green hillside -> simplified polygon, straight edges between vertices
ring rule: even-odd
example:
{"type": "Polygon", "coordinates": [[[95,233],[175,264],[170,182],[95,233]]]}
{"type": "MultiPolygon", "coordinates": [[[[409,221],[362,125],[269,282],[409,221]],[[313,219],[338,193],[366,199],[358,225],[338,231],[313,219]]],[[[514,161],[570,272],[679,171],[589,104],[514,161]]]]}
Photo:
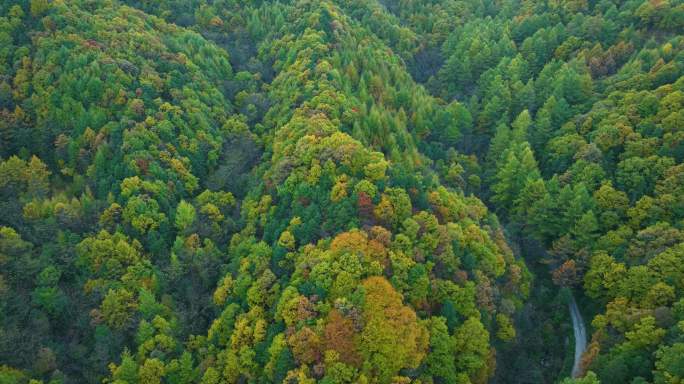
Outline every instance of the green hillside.
{"type": "Polygon", "coordinates": [[[0,255],[0,384],[140,383],[287,384],[668,383],[684,382],[684,2],[680,0],[552,0],[539,2],[510,0],[166,0],[0,0],[0,255]],[[574,339],[568,304],[576,298],[590,338],[573,380],[574,339]]]}

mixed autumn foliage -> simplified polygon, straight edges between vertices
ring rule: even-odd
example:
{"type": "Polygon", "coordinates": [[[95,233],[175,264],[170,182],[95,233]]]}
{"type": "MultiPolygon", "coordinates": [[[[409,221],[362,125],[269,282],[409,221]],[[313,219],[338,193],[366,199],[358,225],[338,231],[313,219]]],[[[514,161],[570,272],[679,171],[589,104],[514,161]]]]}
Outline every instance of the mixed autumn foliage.
{"type": "Polygon", "coordinates": [[[591,340],[582,360],[582,377],[565,383],[680,383],[684,375],[684,3],[678,0],[587,1],[371,0],[278,1],[194,0],[0,0],[0,278],[0,384],[19,383],[327,383],[532,383],[560,381],[568,374],[567,309],[562,295],[572,288],[591,320],[591,340]]]}

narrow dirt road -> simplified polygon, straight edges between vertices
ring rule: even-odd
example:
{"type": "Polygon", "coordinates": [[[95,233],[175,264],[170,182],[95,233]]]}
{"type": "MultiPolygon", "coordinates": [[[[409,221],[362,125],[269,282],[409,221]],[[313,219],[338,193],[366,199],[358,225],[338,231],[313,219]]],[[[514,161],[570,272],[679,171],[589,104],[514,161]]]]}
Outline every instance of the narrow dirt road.
{"type": "Polygon", "coordinates": [[[582,317],[575,300],[574,296],[572,296],[569,305],[569,309],[572,320],[575,342],[575,347],[574,362],[572,372],[572,377],[575,378],[580,374],[580,365],[581,357],[585,350],[587,342],[585,325],[582,317]]]}

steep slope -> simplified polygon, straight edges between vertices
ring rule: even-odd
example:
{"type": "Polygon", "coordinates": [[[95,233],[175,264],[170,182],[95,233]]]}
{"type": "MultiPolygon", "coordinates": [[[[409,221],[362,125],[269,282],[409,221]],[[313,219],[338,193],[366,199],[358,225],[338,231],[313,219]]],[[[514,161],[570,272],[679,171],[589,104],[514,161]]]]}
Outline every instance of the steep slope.
{"type": "Polygon", "coordinates": [[[13,42],[4,56],[2,113],[2,205],[15,213],[1,218],[2,301],[1,380],[21,383],[32,377],[54,382],[179,383],[316,381],[329,382],[485,382],[494,370],[495,344],[516,336],[510,318],[528,294],[530,278],[523,263],[512,255],[496,218],[468,190],[463,169],[454,169],[446,185],[440,182],[423,150],[450,159],[437,165],[444,172],[461,157],[450,147],[471,120],[464,105],[443,103],[416,86],[400,60],[381,40],[331,2],[220,4],[163,8],[130,2],[174,22],[193,8],[193,27],[225,48],[235,47],[249,59],[234,76],[228,53],[199,35],[114,1],[41,2],[3,5],[7,38],[13,42]]]}
{"type": "Polygon", "coordinates": [[[107,366],[132,342],[140,312],[148,311],[150,299],[165,297],[164,313],[175,313],[181,321],[177,328],[179,336],[207,326],[204,312],[217,279],[220,253],[213,242],[224,243],[230,232],[234,200],[229,193],[203,192],[205,183],[224,157],[228,138],[244,123],[234,114],[221,84],[233,77],[227,54],[197,34],[167,24],[140,11],[108,2],[33,2],[27,4],[4,1],[2,5],[3,45],[0,126],[0,204],[4,213],[0,219],[1,307],[0,362],[26,370],[26,375],[70,382],[98,382],[107,372],[107,366]],[[205,209],[197,214],[203,225],[196,230],[205,238],[199,258],[173,252],[175,231],[184,229],[176,209],[184,200],[205,209]]]}
{"type": "Polygon", "coordinates": [[[682,143],[684,120],[684,3],[679,0],[660,1],[304,0],[266,1],[0,0],[0,258],[0,383],[109,383],[527,383],[554,382],[573,374],[562,383],[668,383],[681,381],[684,350],[682,143]],[[572,323],[581,342],[579,310],[593,318],[587,351],[572,365],[572,323]]]}
{"type": "Polygon", "coordinates": [[[682,346],[682,322],[681,249],[680,175],[681,171],[682,86],[684,67],[681,32],[684,25],[684,4],[680,1],[573,1],[551,2],[508,1],[502,2],[439,2],[416,0],[389,9],[405,25],[415,25],[414,30],[440,45],[444,64],[427,83],[432,92],[445,98],[466,100],[474,122],[474,131],[465,133],[458,147],[478,155],[484,187],[482,197],[503,220],[511,238],[518,240],[525,254],[538,255],[536,241],[548,250],[548,257],[538,260],[528,256],[528,263],[539,261],[552,267],[552,281],[561,286],[575,287],[592,299],[585,302],[587,312],[594,313],[592,340],[582,362],[582,370],[594,369],[603,383],[680,381],[681,358],[671,355],[682,346]],[[421,23],[442,15],[440,21],[426,24],[434,26],[449,22],[456,26],[447,38],[421,23]],[[429,18],[422,13],[425,6],[434,9],[429,18]]]}
{"type": "Polygon", "coordinates": [[[262,122],[270,160],[263,168],[264,184],[250,193],[243,203],[244,229],[231,240],[229,270],[215,296],[222,311],[208,332],[203,363],[210,365],[205,374],[226,381],[260,377],[277,382],[285,380],[335,382],[390,382],[415,378],[455,381],[485,381],[492,368],[488,328],[504,339],[512,337],[509,315],[525,291],[524,267],[515,261],[493,219],[479,201],[434,184],[427,169],[408,176],[405,169],[422,169],[405,122],[387,126],[388,132],[376,136],[362,109],[383,116],[390,110],[414,111],[416,104],[393,97],[393,85],[409,79],[397,64],[397,59],[329,2],[301,2],[286,12],[288,19],[268,50],[261,46],[262,60],[273,62],[278,74],[268,88],[274,103],[262,122]],[[384,155],[366,147],[364,142],[380,150],[392,148],[404,152],[405,156],[384,155]],[[352,67],[360,69],[362,77],[342,76],[338,73],[352,67]],[[357,96],[369,91],[364,77],[377,83],[370,96],[357,96]],[[362,39],[367,48],[356,54],[352,53],[362,39]],[[405,137],[402,145],[387,141],[395,137],[405,137]]]}

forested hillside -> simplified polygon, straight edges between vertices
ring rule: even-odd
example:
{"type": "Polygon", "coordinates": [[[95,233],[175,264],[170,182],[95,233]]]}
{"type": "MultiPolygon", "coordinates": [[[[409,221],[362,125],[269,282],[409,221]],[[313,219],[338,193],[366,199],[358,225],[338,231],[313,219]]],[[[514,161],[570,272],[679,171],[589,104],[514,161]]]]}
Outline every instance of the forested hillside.
{"type": "Polygon", "coordinates": [[[0,384],[140,383],[435,384],[452,383],[675,384],[684,381],[684,0],[279,0],[0,0],[0,384]],[[576,297],[591,340],[572,379],[574,340],[568,305],[576,297]]]}

